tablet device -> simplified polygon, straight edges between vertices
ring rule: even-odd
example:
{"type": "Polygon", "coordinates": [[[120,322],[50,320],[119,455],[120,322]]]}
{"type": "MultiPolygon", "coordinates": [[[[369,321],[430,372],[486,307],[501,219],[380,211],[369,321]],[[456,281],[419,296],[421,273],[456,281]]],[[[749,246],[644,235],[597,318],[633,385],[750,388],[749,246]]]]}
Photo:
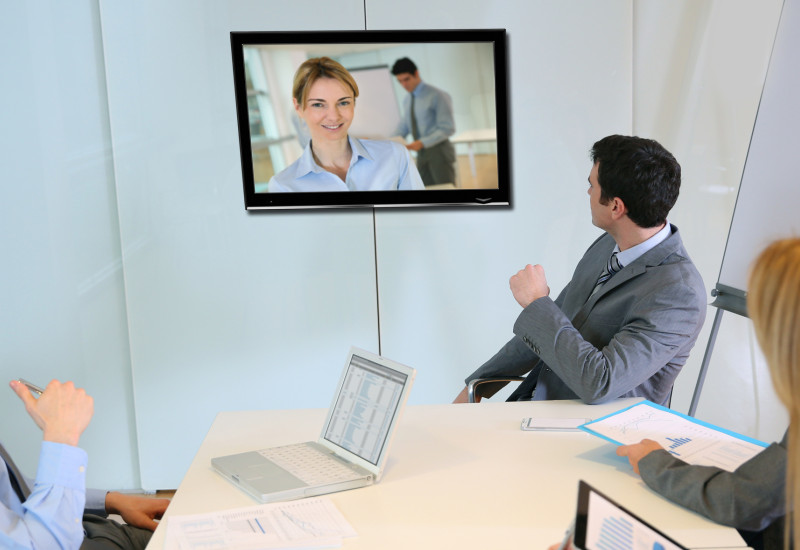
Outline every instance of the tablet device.
{"type": "Polygon", "coordinates": [[[579,550],[621,550],[626,549],[689,550],[677,542],[581,480],[579,484],[578,501],[573,546],[579,550]]]}

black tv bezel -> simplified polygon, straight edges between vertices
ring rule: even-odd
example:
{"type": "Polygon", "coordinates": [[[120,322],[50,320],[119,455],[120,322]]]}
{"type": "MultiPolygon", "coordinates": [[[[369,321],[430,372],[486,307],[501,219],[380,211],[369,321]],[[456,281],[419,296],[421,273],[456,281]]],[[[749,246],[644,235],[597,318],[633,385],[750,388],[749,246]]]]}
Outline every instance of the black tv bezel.
{"type": "Polygon", "coordinates": [[[511,189],[509,152],[510,144],[508,109],[508,77],[505,29],[448,29],[442,30],[276,31],[230,32],[240,155],[245,204],[247,210],[335,208],[453,206],[510,206],[511,189]],[[493,50],[497,144],[498,189],[465,189],[384,191],[256,193],[255,187],[244,63],[244,46],[253,45],[329,44],[452,43],[458,42],[492,42],[493,50]]]}

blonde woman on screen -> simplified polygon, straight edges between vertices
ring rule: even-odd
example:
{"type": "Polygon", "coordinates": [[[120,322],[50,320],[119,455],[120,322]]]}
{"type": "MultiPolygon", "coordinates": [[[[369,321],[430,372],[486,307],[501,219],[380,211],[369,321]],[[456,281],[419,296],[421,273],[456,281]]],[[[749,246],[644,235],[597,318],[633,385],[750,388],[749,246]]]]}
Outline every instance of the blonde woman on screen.
{"type": "Polygon", "coordinates": [[[355,115],[356,99],[359,93],[357,84],[351,74],[339,63],[327,57],[307,59],[296,71],[293,86],[293,102],[296,113],[307,125],[311,139],[300,158],[272,178],[268,185],[268,192],[311,192],[412,190],[424,189],[420,176],[406,149],[401,144],[390,141],[358,139],[349,135],[348,131],[355,115]]]}

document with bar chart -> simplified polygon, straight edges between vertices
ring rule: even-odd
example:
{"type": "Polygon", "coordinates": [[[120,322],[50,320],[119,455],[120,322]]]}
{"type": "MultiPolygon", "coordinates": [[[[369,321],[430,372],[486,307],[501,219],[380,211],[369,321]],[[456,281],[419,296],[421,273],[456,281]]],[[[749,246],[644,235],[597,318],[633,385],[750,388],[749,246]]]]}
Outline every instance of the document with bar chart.
{"type": "Polygon", "coordinates": [[[240,550],[270,550],[336,548],[342,546],[342,538],[356,537],[356,532],[330,500],[321,498],[313,498],[288,502],[281,502],[199,514],[172,516],[167,519],[167,530],[164,548],[170,550],[227,550],[233,548],[240,550]]]}
{"type": "Polygon", "coordinates": [[[639,403],[583,425],[579,428],[619,445],[638,443],[643,439],[650,439],[657,442],[669,452],[689,464],[715,466],[728,471],[732,471],[765,448],[767,444],[749,437],[715,426],[645,400],[639,403]]]}

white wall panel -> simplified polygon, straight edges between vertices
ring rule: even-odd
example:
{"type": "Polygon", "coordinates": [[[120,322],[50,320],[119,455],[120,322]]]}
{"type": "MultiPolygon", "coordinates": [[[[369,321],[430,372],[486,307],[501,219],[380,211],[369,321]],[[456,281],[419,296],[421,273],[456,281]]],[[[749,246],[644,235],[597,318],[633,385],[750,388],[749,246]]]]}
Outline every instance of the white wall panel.
{"type": "MultiPolygon", "coordinates": [[[[119,239],[98,12],[95,0],[69,2],[9,2],[0,4],[0,112],[0,165],[3,171],[0,192],[0,368],[2,385],[20,376],[45,386],[51,379],[72,380],[95,398],[95,416],[80,441],[90,457],[87,481],[91,486],[140,487],[119,239]]],[[[7,387],[0,402],[3,427],[0,436],[26,474],[34,476],[42,434],[7,387]]]]}
{"type": "MultiPolygon", "coordinates": [[[[688,250],[698,267],[710,293],[718,279],[725,244],[783,1],[714,0],[667,2],[656,0],[634,1],[634,132],[656,138],[674,153],[682,166],[682,192],[670,220],[680,227],[688,250]]],[[[786,422],[750,336],[749,320],[725,313],[696,416],[752,436],[768,440],[781,437],[786,422]]],[[[706,324],[686,367],[677,381],[672,406],[684,412],[688,410],[716,308],[709,307],[706,324]]]]}
{"type": "MultiPolygon", "coordinates": [[[[580,256],[600,232],[591,224],[586,183],[591,166],[588,153],[593,143],[608,134],[631,132],[631,5],[627,0],[602,2],[508,1],[470,4],[469,10],[458,0],[438,0],[434,6],[423,0],[408,0],[402,12],[389,2],[367,0],[368,28],[506,28],[508,33],[513,207],[377,211],[377,227],[382,353],[420,369],[410,400],[417,403],[448,402],[463,388],[463,378],[493,354],[513,335],[512,326],[520,310],[508,288],[508,278],[529,263],[543,264],[554,296],[567,283],[580,256]],[[427,13],[424,21],[416,14],[427,13]]],[[[423,79],[436,86],[436,74],[420,74],[423,79]]]]}
{"type": "MultiPolygon", "coordinates": [[[[529,262],[544,264],[553,293],[560,289],[597,231],[589,222],[586,188],[591,143],[609,133],[634,133],[655,137],[674,152],[684,167],[684,187],[673,215],[709,288],[715,283],[781,2],[613,0],[463,2],[452,0],[394,2],[382,0],[319,2],[238,1],[98,2],[89,0],[63,8],[57,2],[8,4],[0,8],[3,51],[0,102],[4,108],[2,210],[2,335],[0,363],[7,380],[21,375],[45,384],[49,378],[74,379],[96,397],[96,416],[82,442],[91,455],[89,481],[92,485],[173,489],[219,409],[326,407],[349,344],[378,351],[378,299],[382,353],[420,369],[411,403],[448,402],[460,388],[462,378],[508,339],[518,308],[506,286],[508,277],[529,262]],[[246,213],[243,206],[229,44],[231,30],[358,29],[365,25],[370,29],[501,27],[509,30],[513,207],[360,211],[246,213]]],[[[769,440],[782,422],[746,319],[726,317],[699,411],[702,418],[769,440]]],[[[704,334],[676,388],[676,407],[687,409],[705,342],[704,334]]],[[[20,436],[0,435],[22,462],[36,459],[39,436],[31,424],[20,436]]],[[[0,404],[4,419],[30,422],[11,395],[0,404]]]]}
{"type": "Polygon", "coordinates": [[[309,10],[308,3],[187,1],[101,2],[101,9],[125,271],[136,410],[143,485],[150,489],[176,487],[217,411],[230,409],[327,407],[350,344],[378,350],[372,211],[244,212],[236,123],[229,35],[230,31],[351,28],[363,21],[363,6],[357,1],[338,1],[336,9],[309,10]]]}

